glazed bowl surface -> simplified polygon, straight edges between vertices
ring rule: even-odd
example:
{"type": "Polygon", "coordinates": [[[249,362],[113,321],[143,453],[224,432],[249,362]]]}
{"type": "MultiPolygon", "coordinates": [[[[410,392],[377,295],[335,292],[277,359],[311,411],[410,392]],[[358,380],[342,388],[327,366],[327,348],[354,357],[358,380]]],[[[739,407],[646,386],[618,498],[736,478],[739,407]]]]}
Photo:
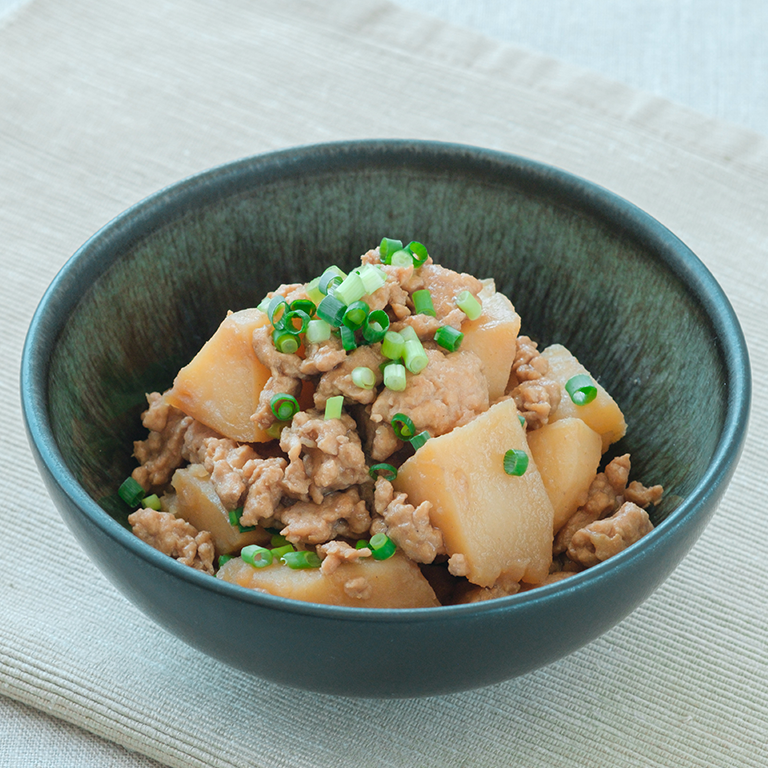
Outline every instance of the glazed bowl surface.
{"type": "Polygon", "coordinates": [[[89,556],[126,596],[163,627],[198,649],[247,672],[285,685],[350,696],[402,697],[441,694],[484,686],[520,675],[569,654],[611,628],[650,595],[679,563],[711,518],[736,466],[746,430],[750,396],[750,370],[743,334],[727,298],[703,264],[676,236],[632,204],[585,180],[523,158],[466,146],[414,141],[364,141],[311,146],[243,159],[179,182],[138,203],[101,229],[67,262],[42,299],[29,331],[22,364],[22,400],[30,443],[53,502],[89,556]],[[608,561],[553,585],[489,602],[428,609],[390,610],[334,607],[287,600],[225,583],[167,558],[133,536],[113,494],[133,468],[132,441],[144,437],[139,418],[147,392],[169,388],[178,369],[192,358],[229,310],[251,307],[278,284],[309,280],[330,263],[349,268],[384,236],[424,242],[439,264],[494,279],[522,316],[523,331],[541,344],[564,343],[619,402],[630,428],[612,454],[631,452],[634,477],[665,486],[665,498],[653,513],[654,530],[637,544],[608,561]]]}

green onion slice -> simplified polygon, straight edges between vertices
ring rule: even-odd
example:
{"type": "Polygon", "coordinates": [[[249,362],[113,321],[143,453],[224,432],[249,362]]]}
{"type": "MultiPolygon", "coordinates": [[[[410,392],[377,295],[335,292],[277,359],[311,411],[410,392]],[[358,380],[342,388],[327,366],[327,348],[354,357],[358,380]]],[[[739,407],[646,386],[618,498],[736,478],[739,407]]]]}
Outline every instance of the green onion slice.
{"type": "MultiPolygon", "coordinates": [[[[365,301],[357,300],[348,305],[343,316],[343,325],[354,331],[362,327],[370,311],[369,305],[365,301]]],[[[336,297],[339,298],[337,292],[336,297]]]]}
{"type": "Polygon", "coordinates": [[[326,321],[333,327],[338,327],[342,325],[344,314],[347,306],[333,295],[326,295],[317,307],[316,313],[318,317],[326,321]]]}
{"type": "Polygon", "coordinates": [[[382,342],[381,351],[383,356],[391,360],[399,360],[402,356],[404,349],[405,341],[400,333],[393,331],[387,331],[384,336],[382,342]]]}
{"type": "Polygon", "coordinates": [[[381,267],[373,264],[365,264],[360,268],[359,275],[367,294],[371,294],[383,286],[387,279],[387,275],[381,267]]]}
{"type": "Polygon", "coordinates": [[[359,539],[355,544],[355,549],[358,550],[369,547],[369,541],[365,539],[359,539]]]}
{"type": "Polygon", "coordinates": [[[366,294],[365,285],[357,272],[353,271],[344,279],[342,283],[335,288],[334,294],[339,300],[348,305],[358,301],[366,294]]]}
{"type": "Polygon", "coordinates": [[[283,329],[296,334],[300,334],[305,332],[310,321],[310,315],[302,309],[296,309],[285,312],[281,320],[283,329]],[[300,326],[296,327],[295,321],[300,321],[300,326]]]}
{"type": "Polygon", "coordinates": [[[266,314],[268,313],[269,304],[271,300],[269,296],[266,296],[257,306],[256,308],[266,314]]]}
{"type": "Polygon", "coordinates": [[[410,417],[402,413],[396,413],[391,420],[391,425],[397,438],[403,441],[407,441],[416,435],[416,428],[414,423],[410,417]]]}
{"type": "Polygon", "coordinates": [[[524,474],[528,466],[529,460],[528,454],[524,451],[516,449],[511,449],[504,454],[503,463],[503,467],[506,474],[513,476],[520,476],[524,474]]]}
{"type": "Polygon", "coordinates": [[[273,560],[273,554],[269,549],[256,545],[249,545],[242,549],[240,555],[243,561],[255,568],[263,568],[272,564],[273,560]]]}
{"type": "Polygon", "coordinates": [[[392,362],[384,367],[383,375],[383,379],[385,387],[393,391],[404,391],[406,387],[406,369],[404,365],[398,363],[392,362]]]}
{"type": "Polygon", "coordinates": [[[372,551],[373,558],[376,560],[384,560],[393,556],[396,550],[396,545],[385,533],[377,533],[370,539],[369,546],[372,551]]]}
{"type": "Polygon", "coordinates": [[[300,407],[295,397],[285,393],[278,393],[273,395],[270,401],[270,406],[273,414],[278,421],[288,421],[292,419],[295,414],[299,412],[300,407]]]}
{"type": "Polygon", "coordinates": [[[428,364],[428,358],[420,339],[406,341],[404,347],[404,362],[407,369],[415,374],[420,373],[428,364]]]}
{"type": "Polygon", "coordinates": [[[389,330],[390,322],[388,315],[384,310],[374,310],[367,315],[363,327],[363,336],[366,342],[372,344],[381,341],[389,330]]]}
{"type": "Polygon", "coordinates": [[[295,552],[296,551],[293,545],[289,543],[285,543],[287,544],[270,549],[274,559],[280,559],[287,553],[295,552]]]}
{"type": "Polygon", "coordinates": [[[325,295],[331,294],[344,281],[345,275],[338,267],[332,266],[325,270],[319,279],[318,288],[321,293],[325,295]]]}
{"type": "Polygon", "coordinates": [[[443,348],[450,352],[456,351],[459,347],[465,335],[451,326],[445,325],[438,328],[434,335],[434,341],[443,348]]]}
{"type": "Polygon", "coordinates": [[[477,319],[482,314],[482,303],[471,293],[467,290],[463,290],[457,295],[455,300],[457,307],[463,311],[467,315],[468,319],[473,320],[477,319]]]}
{"type": "Polygon", "coordinates": [[[308,323],[305,335],[305,341],[309,344],[316,344],[329,339],[331,334],[331,325],[326,321],[319,318],[314,318],[308,323]]]}
{"type": "Polygon", "coordinates": [[[526,424],[526,420],[525,417],[520,414],[518,414],[518,419],[522,427],[525,428],[526,424]]]}
{"type": "Polygon", "coordinates": [[[405,248],[412,254],[414,265],[417,268],[423,265],[427,260],[429,256],[427,249],[423,244],[412,240],[405,248]]]}
{"type": "Polygon", "coordinates": [[[570,378],[565,384],[565,388],[571,399],[577,406],[585,405],[593,401],[597,395],[597,389],[591,378],[585,374],[579,374],[570,378]]]}
{"type": "Polygon", "coordinates": [[[376,381],[376,374],[368,367],[361,366],[354,369],[351,374],[352,382],[359,388],[367,390],[371,390],[374,388],[376,381]]]}
{"type": "Polygon", "coordinates": [[[281,294],[275,294],[270,300],[267,310],[267,314],[274,328],[282,328],[283,326],[282,321],[285,313],[289,308],[286,300],[281,294]]]}
{"type": "Polygon", "coordinates": [[[412,254],[408,250],[402,249],[395,252],[391,255],[389,263],[393,266],[413,266],[414,263],[412,254]]]}
{"type": "Polygon", "coordinates": [[[374,480],[380,476],[391,482],[395,480],[397,476],[397,470],[393,465],[386,463],[380,463],[371,466],[369,470],[369,474],[374,480]]]}
{"type": "Polygon", "coordinates": [[[280,533],[271,533],[270,544],[272,548],[282,547],[289,543],[285,536],[280,533]]]}
{"type": "Polygon", "coordinates": [[[276,328],[273,332],[273,342],[276,349],[280,352],[286,354],[295,354],[299,347],[300,342],[298,336],[294,331],[281,328],[276,328]]]}
{"type": "Polygon", "coordinates": [[[310,300],[316,305],[321,301],[324,295],[320,290],[319,287],[321,276],[318,276],[305,285],[305,290],[310,300]]]}
{"type": "Polygon", "coordinates": [[[379,247],[380,258],[383,263],[388,264],[391,262],[391,256],[397,251],[401,250],[403,247],[402,241],[385,237],[382,240],[379,247]]]}
{"type": "Polygon", "coordinates": [[[413,292],[412,297],[414,304],[415,314],[422,314],[436,317],[436,313],[434,307],[431,294],[428,289],[422,289],[413,292]]]}
{"type": "Polygon", "coordinates": [[[311,317],[316,313],[316,303],[309,299],[298,299],[291,302],[289,308],[291,311],[300,310],[307,313],[311,317]]]}
{"type": "Polygon", "coordinates": [[[220,568],[229,561],[233,559],[232,555],[223,554],[218,557],[218,567],[220,568]]]}
{"type": "Polygon", "coordinates": [[[156,494],[151,494],[153,495],[145,496],[141,502],[141,505],[145,508],[150,508],[156,511],[161,511],[162,507],[161,502],[159,498],[156,494]]]}
{"type": "Polygon", "coordinates": [[[130,507],[137,507],[145,496],[145,490],[134,478],[129,476],[118,488],[118,494],[123,501],[130,507]]]}
{"type": "Polygon", "coordinates": [[[355,331],[344,325],[339,328],[343,349],[348,352],[352,351],[357,348],[357,343],[355,337],[355,331]]]}
{"type": "Polygon", "coordinates": [[[284,422],[276,421],[266,430],[267,435],[272,439],[280,439],[283,429],[288,426],[288,422],[284,422]]]}
{"type": "Polygon", "coordinates": [[[286,552],[280,559],[283,563],[292,569],[303,569],[318,568],[322,565],[322,560],[315,552],[309,551],[286,552]]]}
{"type": "Polygon", "coordinates": [[[409,325],[404,325],[399,332],[403,338],[405,342],[410,340],[414,340],[418,341],[420,340],[413,326],[409,325]]]}
{"type": "Polygon", "coordinates": [[[344,400],[343,394],[338,396],[330,397],[326,402],[324,419],[327,420],[340,418],[342,414],[342,408],[344,400]]]}
{"type": "Polygon", "coordinates": [[[428,431],[425,430],[412,437],[409,442],[416,451],[425,444],[429,440],[431,436],[428,431]]]}

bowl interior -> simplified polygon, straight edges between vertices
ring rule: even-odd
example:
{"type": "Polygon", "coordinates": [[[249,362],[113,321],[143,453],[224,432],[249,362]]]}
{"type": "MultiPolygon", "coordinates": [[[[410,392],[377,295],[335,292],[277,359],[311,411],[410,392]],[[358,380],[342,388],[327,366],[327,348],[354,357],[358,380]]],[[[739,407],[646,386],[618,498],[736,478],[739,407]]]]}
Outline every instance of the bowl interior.
{"type": "Polygon", "coordinates": [[[83,290],[51,355],[49,374],[49,410],[53,431],[67,466],[92,497],[124,525],[127,511],[115,499],[115,489],[133,467],[132,440],[143,437],[139,416],[145,405],[144,393],[169,387],[176,371],[194,355],[228,311],[254,306],[278,283],[308,281],[331,262],[348,269],[384,236],[423,241],[438,263],[482,277],[495,277],[498,288],[510,296],[522,318],[523,330],[541,344],[565,343],[614,396],[625,413],[630,430],[613,452],[632,452],[633,478],[664,485],[668,493],[654,514],[658,524],[693,490],[710,463],[723,428],[727,402],[723,342],[691,286],[696,287],[698,263],[665,229],[620,199],[559,172],[519,159],[475,150],[425,145],[365,145],[302,150],[247,160],[204,174],[139,204],[93,238],[63,275],[83,290]]]}

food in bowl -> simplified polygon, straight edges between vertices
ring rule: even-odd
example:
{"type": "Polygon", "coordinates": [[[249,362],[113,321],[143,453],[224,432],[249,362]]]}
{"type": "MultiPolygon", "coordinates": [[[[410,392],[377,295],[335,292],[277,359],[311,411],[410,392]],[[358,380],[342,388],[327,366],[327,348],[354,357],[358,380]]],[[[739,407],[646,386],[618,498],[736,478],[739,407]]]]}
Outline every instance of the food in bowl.
{"type": "Polygon", "coordinates": [[[348,275],[334,265],[307,284],[282,284],[256,307],[231,313],[165,393],[151,392],[142,420],[150,435],[133,446],[139,465],[120,489],[121,498],[137,509],[128,518],[134,533],[150,545],[185,564],[240,586],[298,600],[346,606],[412,608],[474,602],[506,596],[560,580],[605,560],[634,543],[653,528],[645,508],[660,501],[664,489],[629,481],[630,455],[615,456],[600,470],[604,454],[627,430],[619,405],[564,346],[554,344],[539,352],[536,343],[520,333],[521,320],[509,298],[496,291],[494,283],[436,265],[423,245],[384,238],[348,275]]]}

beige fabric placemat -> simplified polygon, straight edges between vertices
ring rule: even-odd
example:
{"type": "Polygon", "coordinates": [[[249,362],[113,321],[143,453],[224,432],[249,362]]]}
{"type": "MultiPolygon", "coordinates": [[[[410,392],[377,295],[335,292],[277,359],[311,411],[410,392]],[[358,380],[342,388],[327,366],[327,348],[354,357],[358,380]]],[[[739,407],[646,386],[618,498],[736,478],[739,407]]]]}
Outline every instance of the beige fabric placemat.
{"type": "Polygon", "coordinates": [[[234,0],[226,4],[202,1],[33,0],[0,29],[0,486],[0,692],[172,766],[611,766],[765,766],[768,737],[768,581],[763,540],[767,517],[757,493],[765,473],[767,373],[768,141],[592,75],[404,11],[382,0],[234,0]],[[721,281],[743,323],[755,368],[755,408],[744,458],[717,515],[687,559],[658,592],[619,626],[567,659],[519,679],[481,690],[426,700],[362,701],[292,691],[243,675],[181,644],[137,612],[92,566],[60,520],[39,479],[23,434],[17,380],[23,336],[39,297],[68,256],[97,228],[139,198],[190,173],[255,152],[326,140],[373,137],[430,138],[508,150],[557,165],[611,188],[656,216],[686,241],[721,281]]]}

